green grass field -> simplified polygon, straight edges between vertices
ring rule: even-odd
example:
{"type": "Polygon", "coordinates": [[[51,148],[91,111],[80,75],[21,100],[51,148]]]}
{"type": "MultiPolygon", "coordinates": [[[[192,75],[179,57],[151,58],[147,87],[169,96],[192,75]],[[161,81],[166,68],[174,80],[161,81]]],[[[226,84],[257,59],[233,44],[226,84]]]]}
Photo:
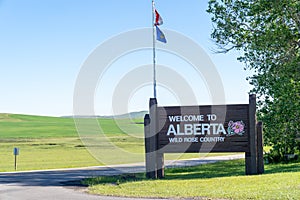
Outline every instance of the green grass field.
{"type": "Polygon", "coordinates": [[[18,157],[18,170],[50,169],[55,168],[78,167],[95,165],[99,165],[99,162],[94,159],[83,146],[77,134],[73,119],[50,117],[4,114],[0,114],[0,171],[14,171],[14,163],[13,148],[16,147],[20,148],[20,154],[18,157]]]}
{"type": "MultiPolygon", "coordinates": [[[[96,140],[92,137],[94,145],[84,145],[77,132],[73,118],[48,117],[8,114],[0,114],[0,172],[10,171],[14,171],[14,163],[13,148],[16,147],[20,148],[20,154],[17,159],[18,161],[18,171],[48,169],[81,167],[94,166],[106,164],[110,164],[134,162],[144,162],[144,150],[143,127],[143,119],[137,119],[133,122],[126,119],[120,119],[116,121],[112,119],[97,119],[105,134],[105,140],[96,140]],[[93,157],[88,150],[95,150],[93,157]],[[128,156],[123,156],[126,151],[128,156]]],[[[174,154],[166,156],[166,159],[187,158],[194,158],[204,155],[196,154],[174,154]]]]}
{"type": "Polygon", "coordinates": [[[265,174],[261,175],[248,176],[244,175],[245,171],[244,160],[235,160],[210,164],[193,167],[168,169],[165,171],[166,177],[161,180],[145,180],[145,174],[125,175],[110,177],[99,177],[85,180],[84,183],[89,185],[89,191],[94,194],[98,194],[112,196],[142,197],[163,198],[173,198],[171,199],[187,198],[192,199],[202,197],[205,199],[267,199],[294,199],[296,200],[300,198],[300,163],[269,165],[265,165],[265,174]]]}

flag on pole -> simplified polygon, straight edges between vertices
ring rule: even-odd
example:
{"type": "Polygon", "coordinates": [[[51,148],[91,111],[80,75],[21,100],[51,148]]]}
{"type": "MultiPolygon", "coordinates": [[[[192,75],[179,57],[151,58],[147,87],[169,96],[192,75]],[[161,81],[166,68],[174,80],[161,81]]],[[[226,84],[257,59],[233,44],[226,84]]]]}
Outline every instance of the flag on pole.
{"type": "Polygon", "coordinates": [[[155,10],[155,24],[153,25],[158,26],[163,24],[163,19],[162,18],[156,9],[155,10]]]}
{"type": "Polygon", "coordinates": [[[156,39],[161,42],[166,43],[167,43],[166,37],[165,36],[163,32],[159,29],[157,25],[156,26],[156,39]]]}

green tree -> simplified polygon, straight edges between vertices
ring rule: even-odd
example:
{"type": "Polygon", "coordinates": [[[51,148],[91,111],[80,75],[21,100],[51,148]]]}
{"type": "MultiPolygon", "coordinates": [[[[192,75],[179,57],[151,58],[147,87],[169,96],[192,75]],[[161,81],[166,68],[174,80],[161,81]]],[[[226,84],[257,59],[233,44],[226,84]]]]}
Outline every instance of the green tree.
{"type": "Polygon", "coordinates": [[[264,135],[265,143],[273,147],[271,154],[274,161],[279,161],[283,159],[285,154],[292,154],[300,151],[300,143],[299,139],[300,129],[300,0],[210,0],[207,12],[212,15],[212,21],[214,25],[214,29],[211,36],[215,41],[218,47],[217,53],[226,53],[232,50],[239,50],[243,55],[237,59],[245,63],[245,68],[254,73],[248,79],[253,88],[252,93],[256,93],[258,97],[258,118],[264,122],[264,135]]]}

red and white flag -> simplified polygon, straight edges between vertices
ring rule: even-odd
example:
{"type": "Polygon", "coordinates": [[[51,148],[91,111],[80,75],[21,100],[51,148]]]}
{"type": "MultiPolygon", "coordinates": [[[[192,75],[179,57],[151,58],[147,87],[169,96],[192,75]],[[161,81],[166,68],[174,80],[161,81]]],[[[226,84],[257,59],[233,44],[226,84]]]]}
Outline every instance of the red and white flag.
{"type": "Polygon", "coordinates": [[[155,10],[155,26],[158,26],[163,24],[163,19],[162,18],[156,9],[155,10]]]}

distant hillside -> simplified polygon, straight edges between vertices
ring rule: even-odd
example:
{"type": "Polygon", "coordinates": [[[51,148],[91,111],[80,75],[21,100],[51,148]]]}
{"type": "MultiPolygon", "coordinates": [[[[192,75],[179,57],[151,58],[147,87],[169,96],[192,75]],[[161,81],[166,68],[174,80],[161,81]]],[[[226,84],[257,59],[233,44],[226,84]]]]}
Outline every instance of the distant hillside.
{"type": "Polygon", "coordinates": [[[112,116],[110,117],[119,118],[128,118],[128,117],[133,119],[140,118],[144,118],[145,114],[148,114],[148,111],[141,111],[137,112],[132,112],[127,114],[112,116]]]}
{"type": "Polygon", "coordinates": [[[110,119],[114,118],[117,119],[121,119],[132,118],[130,119],[144,118],[145,114],[148,114],[148,111],[140,111],[136,112],[132,112],[124,114],[118,115],[114,115],[104,116],[100,115],[92,116],[61,116],[64,118],[74,118],[72,117],[77,118],[103,118],[110,119]]]}
{"type": "Polygon", "coordinates": [[[16,114],[4,113],[0,113],[0,122],[19,122],[36,121],[49,121],[54,120],[54,121],[58,118],[56,117],[40,116],[34,115],[16,114]]]}

